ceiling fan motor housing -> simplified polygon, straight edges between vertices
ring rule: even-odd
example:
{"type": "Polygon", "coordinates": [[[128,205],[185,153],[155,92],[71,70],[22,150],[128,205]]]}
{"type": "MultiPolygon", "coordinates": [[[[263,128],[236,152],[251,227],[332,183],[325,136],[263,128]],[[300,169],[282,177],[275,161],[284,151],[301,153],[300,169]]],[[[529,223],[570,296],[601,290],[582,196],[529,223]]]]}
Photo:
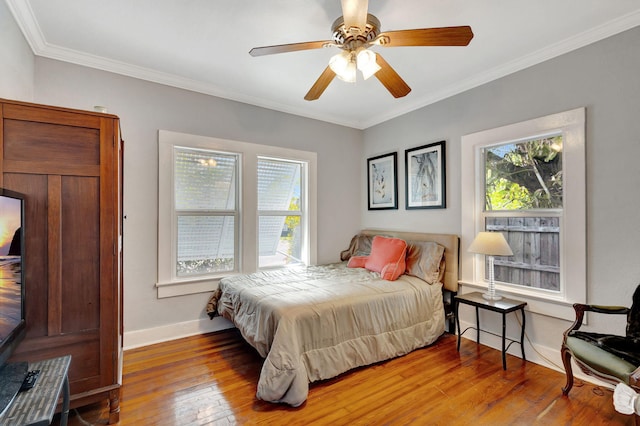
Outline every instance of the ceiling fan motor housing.
{"type": "Polygon", "coordinates": [[[341,48],[347,50],[355,50],[360,47],[371,43],[375,40],[380,30],[380,21],[373,14],[367,14],[367,22],[364,29],[359,27],[354,27],[346,28],[344,24],[344,17],[341,16],[335,20],[332,26],[332,40],[341,48]]]}

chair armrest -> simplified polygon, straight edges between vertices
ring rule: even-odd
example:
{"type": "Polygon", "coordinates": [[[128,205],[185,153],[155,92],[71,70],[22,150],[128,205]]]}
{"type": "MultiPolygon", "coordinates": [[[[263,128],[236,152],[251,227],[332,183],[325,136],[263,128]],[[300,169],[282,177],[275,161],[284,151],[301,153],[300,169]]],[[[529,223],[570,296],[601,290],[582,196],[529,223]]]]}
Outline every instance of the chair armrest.
{"type": "MultiPolygon", "coordinates": [[[[629,308],[620,306],[615,306],[593,305],[582,305],[585,307],[584,311],[589,311],[606,314],[628,314],[630,310],[629,308]]],[[[574,304],[574,310],[576,305],[580,305],[581,304],[574,304]]]]}
{"type": "Polygon", "coordinates": [[[635,371],[630,374],[629,378],[629,382],[630,386],[634,388],[637,392],[640,388],[640,367],[638,367],[635,371]]]}
{"type": "Polygon", "coordinates": [[[577,303],[573,305],[576,314],[576,318],[574,322],[570,328],[564,332],[564,338],[566,339],[567,335],[572,331],[577,330],[581,327],[584,317],[584,312],[592,312],[604,314],[627,314],[630,312],[630,308],[619,306],[594,305],[577,303]]]}

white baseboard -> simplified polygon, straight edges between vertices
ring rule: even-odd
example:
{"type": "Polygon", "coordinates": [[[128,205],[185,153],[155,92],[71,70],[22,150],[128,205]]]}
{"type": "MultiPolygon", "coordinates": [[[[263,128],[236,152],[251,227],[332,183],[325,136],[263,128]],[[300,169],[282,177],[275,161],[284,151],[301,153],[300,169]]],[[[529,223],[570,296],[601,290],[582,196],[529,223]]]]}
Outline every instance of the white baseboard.
{"type": "Polygon", "coordinates": [[[212,320],[205,318],[197,320],[179,323],[148,329],[130,331],[124,333],[123,340],[123,346],[124,350],[132,349],[140,347],[172,340],[195,335],[218,331],[234,327],[231,322],[221,317],[217,317],[212,320]]]}
{"type": "MultiPolygon", "coordinates": [[[[525,336],[525,352],[526,360],[560,372],[564,375],[565,371],[560,352],[560,341],[557,348],[552,348],[536,344],[532,346],[525,336]]],[[[573,374],[574,378],[599,386],[613,390],[616,387],[585,374],[573,362],[573,374]]],[[[481,344],[495,349],[501,352],[502,344],[501,337],[485,333],[482,333],[480,337],[481,344]]],[[[519,343],[514,343],[506,353],[521,358],[521,349],[519,343]]],[[[473,329],[466,332],[462,337],[471,341],[476,342],[476,331],[473,329]]],[[[475,327],[475,323],[466,323],[461,321],[460,326],[463,331],[468,327],[475,327]]],[[[509,360],[507,360],[507,368],[509,368],[509,360]]],[[[563,382],[561,388],[565,383],[563,382]]]]}

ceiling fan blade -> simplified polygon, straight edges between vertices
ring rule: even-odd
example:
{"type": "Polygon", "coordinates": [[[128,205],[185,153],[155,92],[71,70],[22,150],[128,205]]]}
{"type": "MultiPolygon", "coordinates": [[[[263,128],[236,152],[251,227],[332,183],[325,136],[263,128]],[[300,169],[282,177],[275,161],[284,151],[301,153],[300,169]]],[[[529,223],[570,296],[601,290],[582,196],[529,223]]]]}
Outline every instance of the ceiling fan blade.
{"type": "Polygon", "coordinates": [[[406,83],[388,63],[383,59],[381,55],[377,53],[376,56],[376,62],[381,68],[375,75],[378,79],[395,98],[404,97],[412,90],[406,83]]]}
{"type": "Polygon", "coordinates": [[[259,47],[252,48],[249,53],[252,57],[282,53],[322,48],[326,46],[334,45],[334,42],[328,40],[326,41],[322,41],[304,42],[288,44],[259,47]]]}
{"type": "Polygon", "coordinates": [[[457,27],[453,27],[431,28],[393,31],[384,32],[379,35],[380,45],[388,47],[407,46],[464,46],[468,45],[473,37],[473,33],[470,26],[461,26],[457,27]]]}
{"type": "Polygon", "coordinates": [[[310,101],[318,99],[334,78],[336,75],[334,71],[328,66],[327,67],[313,85],[304,98],[305,100],[310,101]]]}
{"type": "Polygon", "coordinates": [[[342,9],[345,28],[349,29],[353,27],[357,27],[364,31],[367,22],[368,4],[368,0],[341,0],[342,9]]]}

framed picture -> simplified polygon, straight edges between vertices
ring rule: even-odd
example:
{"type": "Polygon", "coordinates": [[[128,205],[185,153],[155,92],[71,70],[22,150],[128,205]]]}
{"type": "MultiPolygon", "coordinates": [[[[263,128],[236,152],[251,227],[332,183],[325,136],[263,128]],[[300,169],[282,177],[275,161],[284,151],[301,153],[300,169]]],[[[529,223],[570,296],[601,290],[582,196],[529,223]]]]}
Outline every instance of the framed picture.
{"type": "Polygon", "coordinates": [[[414,148],[405,151],[405,171],[406,209],[417,209],[446,208],[445,185],[445,141],[441,141],[434,143],[414,148]]]}
{"type": "Polygon", "coordinates": [[[397,153],[392,153],[370,158],[367,160],[368,194],[368,210],[397,209],[397,153]]]}

